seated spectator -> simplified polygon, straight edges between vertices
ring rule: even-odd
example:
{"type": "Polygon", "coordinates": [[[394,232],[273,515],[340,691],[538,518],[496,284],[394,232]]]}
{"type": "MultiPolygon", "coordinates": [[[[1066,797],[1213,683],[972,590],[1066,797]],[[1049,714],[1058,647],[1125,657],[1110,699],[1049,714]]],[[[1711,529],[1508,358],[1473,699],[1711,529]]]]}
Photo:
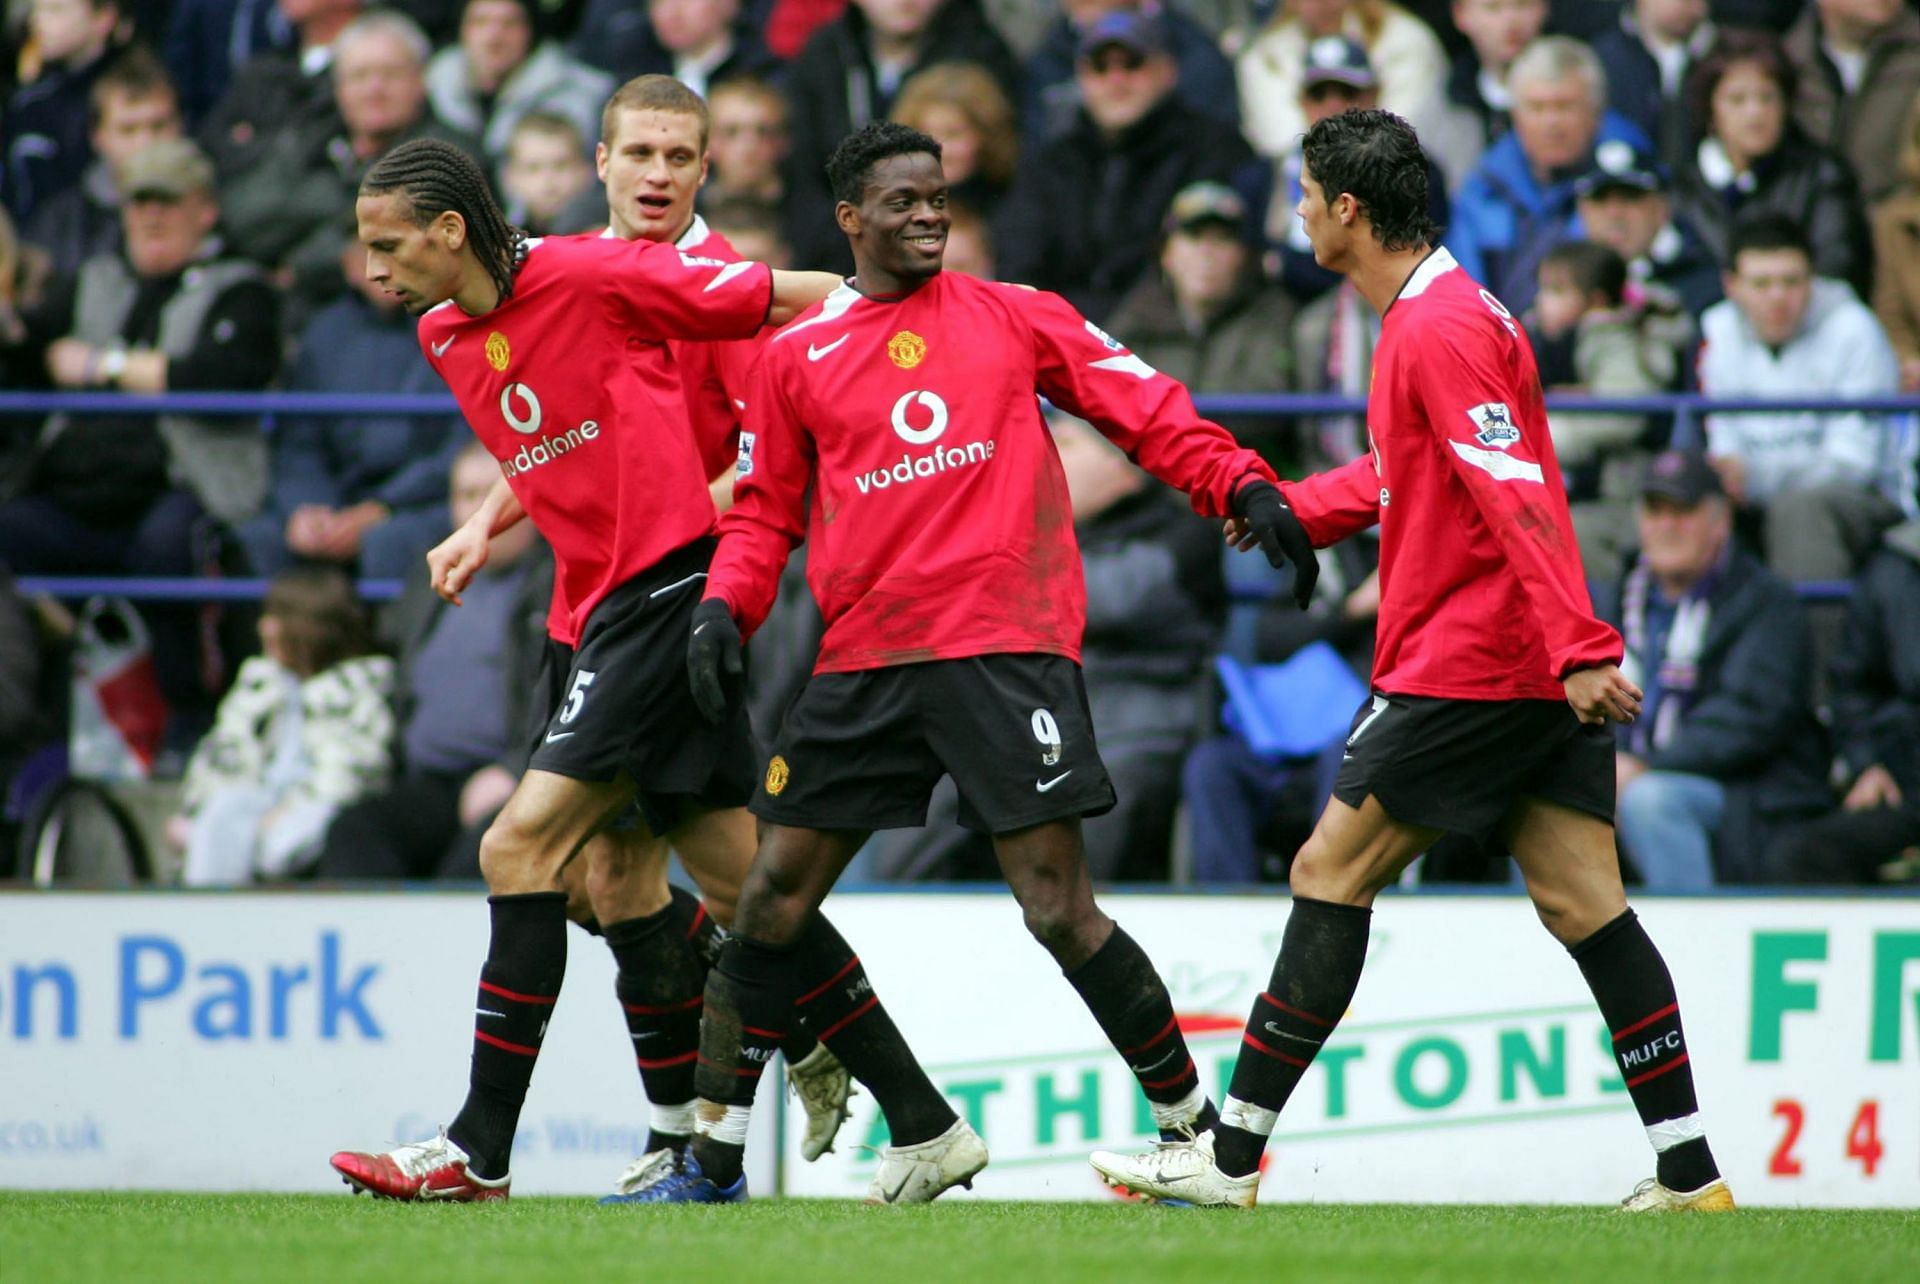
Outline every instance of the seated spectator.
{"type": "Polygon", "coordinates": [[[55,272],[71,276],[88,257],[120,251],[121,198],[118,171],[132,155],[155,142],[181,136],[181,120],[172,85],[160,64],[143,47],[134,46],[112,61],[94,82],[89,98],[89,140],[94,157],[77,183],[40,204],[23,229],[24,238],[49,253],[55,272]]]}
{"type": "Polygon", "coordinates": [[[1898,0],[1811,0],[1786,35],[1783,47],[1796,72],[1791,106],[1796,124],[1814,143],[1844,159],[1861,186],[1866,202],[1878,202],[1897,185],[1905,115],[1920,90],[1920,14],[1898,0]]]}
{"type": "Polygon", "coordinates": [[[1832,726],[1848,789],[1838,811],[1785,832],[1768,850],[1764,873],[1766,882],[1859,884],[1892,874],[1910,878],[1914,848],[1920,848],[1920,615],[1920,522],[1909,522],[1890,531],[1855,583],[1841,640],[1830,665],[1832,726]]]}
{"type": "Polygon", "coordinates": [[[1166,212],[1176,192],[1194,181],[1227,182],[1253,155],[1236,131],[1189,110],[1173,94],[1178,71],[1159,23],[1132,12],[1108,14],[1086,34],[1077,66],[1084,104],[1073,132],[1023,157],[1020,174],[995,223],[995,243],[1003,277],[1063,294],[1090,319],[1102,322],[1125,292],[1151,267],[1166,212]]]}
{"type": "MultiPolygon", "coordinates": [[[[331,563],[373,579],[416,577],[426,552],[450,530],[445,500],[447,468],[468,435],[458,414],[437,415],[285,415],[273,430],[270,490],[262,512],[238,530],[255,574],[269,575],[298,560],[331,563]]],[[[365,250],[350,243],[335,261],[346,291],[309,323],[286,379],[287,392],[317,393],[430,394],[443,386],[421,352],[413,320],[393,296],[365,278],[365,250]]]]}
{"type": "Polygon", "coordinates": [[[1513,129],[1490,147],[1456,195],[1444,242],[1464,270],[1494,293],[1516,316],[1531,305],[1539,263],[1548,250],[1572,234],[1575,217],[1575,181],[1595,167],[1596,147],[1616,140],[1644,150],[1648,141],[1628,120],[1605,110],[1606,84],[1599,61],[1588,47],[1567,37],[1548,36],[1536,41],[1516,60],[1508,74],[1513,100],[1513,129]]]}
{"type": "Polygon", "coordinates": [[[1453,57],[1445,87],[1443,108],[1431,109],[1418,126],[1424,147],[1441,158],[1451,189],[1457,189],[1489,146],[1510,130],[1512,97],[1507,78],[1513,61],[1542,33],[1547,16],[1546,0],[1452,0],[1451,21],[1467,37],[1467,47],[1453,57]]]}
{"type": "Polygon", "coordinates": [[[168,22],[161,53],[180,98],[180,109],[190,127],[196,127],[224,96],[236,71],[257,55],[291,48],[296,38],[293,24],[279,5],[246,0],[178,0],[168,22]]]}
{"type": "Polygon", "coordinates": [[[1660,163],[1672,169],[1684,164],[1701,131],[1701,123],[1690,117],[1685,89],[1693,66],[1707,54],[1717,36],[1705,0],[1636,0],[1623,7],[1618,24],[1591,42],[1606,71],[1611,108],[1632,122],[1653,142],[1660,163]]]}
{"type": "Polygon", "coordinates": [[[817,268],[839,266],[848,254],[846,239],[833,220],[833,202],[822,184],[793,181],[787,101],[780,91],[764,81],[744,76],[716,86],[710,99],[709,174],[701,193],[701,205],[750,202],[779,217],[796,267],[817,268]]]}
{"type": "MultiPolygon", "coordinates": [[[[1692,325],[1674,302],[1646,299],[1630,305],[1625,298],[1626,264],[1612,249],[1590,242],[1570,242],[1554,248],[1542,261],[1535,304],[1525,320],[1543,384],[1549,392],[1575,392],[1601,397],[1629,397],[1673,390],[1677,383],[1682,352],[1692,348],[1692,325]]],[[[1624,552],[1636,544],[1634,503],[1645,469],[1649,429],[1645,415],[1551,411],[1549,428],[1564,480],[1587,579],[1608,582],[1620,576],[1624,552]]]]}
{"type": "Polygon", "coordinates": [[[1623,849],[1649,891],[1702,891],[1717,883],[1744,884],[1758,881],[1760,853],[1771,831],[1826,804],[1824,735],[1813,713],[1811,639],[1805,614],[1792,588],[1732,543],[1729,501],[1712,466],[1698,454],[1675,451],[1656,456],[1648,471],[1640,507],[1640,555],[1618,589],[1601,593],[1596,612],[1619,629],[1626,643],[1622,671],[1645,692],[1642,716],[1618,729],[1616,829],[1623,849]]]}
{"type": "Polygon", "coordinates": [[[1900,165],[1901,183],[1873,211],[1874,256],[1877,267],[1871,303],[1899,358],[1901,392],[1920,391],[1920,96],[1916,98],[1907,115],[1900,165]]]}
{"type": "Polygon", "coordinates": [[[949,204],[949,225],[943,257],[943,270],[959,272],[984,280],[998,280],[998,269],[990,224],[967,206],[949,204]]]}
{"type": "Polygon", "coordinates": [[[781,221],[775,213],[758,204],[744,201],[727,201],[709,205],[703,215],[711,232],[724,239],[740,257],[750,261],[765,263],[777,270],[792,268],[792,250],[786,239],[781,221]]]}
{"type": "Polygon", "coordinates": [[[113,59],[123,12],[118,0],[32,0],[29,12],[30,32],[40,64],[39,74],[13,92],[0,116],[0,139],[4,140],[5,173],[0,176],[0,192],[15,220],[30,219],[36,206],[79,182],[92,156],[88,135],[91,88],[113,59]]]}
{"type": "Polygon", "coordinates": [[[740,0],[587,0],[580,22],[568,45],[577,60],[606,72],[620,83],[643,74],[669,74],[703,97],[711,98],[711,90],[731,77],[766,75],[778,65],[743,14],[740,0]]]}
{"type": "Polygon", "coordinates": [[[502,177],[505,213],[509,223],[537,236],[573,234],[605,223],[575,214],[594,198],[595,173],[588,161],[585,139],[571,119],[549,112],[532,112],[522,118],[510,136],[502,177]]]}
{"type": "Polygon", "coordinates": [[[1299,109],[1301,71],[1310,42],[1338,35],[1361,43],[1379,77],[1381,107],[1412,121],[1422,121],[1442,102],[1447,76],[1447,60],[1431,28],[1389,0],[1282,0],[1268,26],[1241,51],[1236,61],[1243,131],[1259,154],[1276,158],[1298,149],[1307,124],[1299,109]]]}
{"type": "MultiPolygon", "coordinates": [[[[1288,392],[1294,385],[1291,334],[1294,306],[1287,294],[1264,280],[1248,240],[1247,205],[1233,189],[1216,183],[1196,183],[1180,191],[1168,212],[1157,272],[1152,272],[1130,291],[1115,311],[1111,327],[1145,361],[1183,383],[1195,394],[1220,393],[1247,394],[1288,392]]],[[[1227,424],[1242,436],[1273,423],[1256,417],[1253,424],[1227,424]]]]}
{"type": "MultiPolygon", "coordinates": [[[[52,265],[45,253],[34,246],[22,243],[4,209],[0,207],[0,388],[15,390],[44,387],[49,383],[44,361],[45,337],[34,333],[35,323],[41,322],[52,265]]],[[[0,419],[0,475],[6,475],[24,440],[32,435],[32,428],[19,418],[0,419]]]]}
{"type": "Polygon", "coordinates": [[[282,572],[270,583],[259,625],[262,654],[245,661],[219,706],[214,726],[197,746],[187,767],[181,813],[169,824],[169,835],[187,853],[181,879],[189,886],[226,886],[287,878],[304,872],[317,860],[328,825],[340,808],[385,785],[391,771],[394,725],[389,703],[393,676],[391,659],[374,654],[361,607],[346,576],[331,569],[299,568],[282,572]]]}
{"type": "Polygon", "coordinates": [[[1111,12],[1156,9],[1166,28],[1170,50],[1178,66],[1177,94],[1185,106],[1238,129],[1239,107],[1233,67],[1215,34],[1197,22],[1184,5],[1150,5],[1143,0],[1062,0],[1059,16],[1025,64],[1026,95],[1021,129],[1028,144],[1036,147],[1071,131],[1081,102],[1076,70],[1079,45],[1086,31],[1111,12]]]}
{"type": "Polygon", "coordinates": [[[1671,296],[1696,322],[1704,311],[1723,297],[1720,266],[1690,225],[1676,216],[1669,195],[1670,179],[1650,154],[1625,147],[1597,147],[1594,167],[1575,184],[1578,223],[1588,238],[1617,252],[1627,264],[1629,302],[1650,294],[1671,296]]]}
{"type": "MultiPolygon", "coordinates": [[[[48,331],[64,335],[45,349],[52,383],[66,389],[116,389],[137,393],[259,389],[272,381],[280,351],[274,294],[256,267],[222,255],[213,232],[220,218],[212,166],[200,149],[182,139],[157,143],[132,158],[125,167],[124,256],[95,256],[47,302],[48,331]]],[[[176,415],[54,415],[43,428],[15,497],[0,504],[0,560],[20,574],[191,575],[201,564],[207,514],[225,523],[242,523],[258,511],[267,483],[267,446],[257,423],[243,418],[176,415]]],[[[177,708],[203,699],[194,608],[148,611],[162,686],[177,708]]]]}
{"type": "Polygon", "coordinates": [[[928,134],[941,144],[941,160],[951,197],[990,221],[1012,182],[1019,158],[1020,142],[1013,106],[986,68],[966,63],[943,63],[918,73],[903,86],[890,118],[928,134]]]}
{"type": "MultiPolygon", "coordinates": [[[[327,829],[317,874],[325,880],[456,878],[478,880],[478,839],[518,782],[533,743],[525,725],[546,639],[545,614],[551,589],[552,560],[531,524],[523,521],[492,540],[487,565],[470,581],[457,610],[440,598],[419,565],[407,575],[404,591],[386,623],[395,657],[393,704],[397,727],[396,770],[390,783],[340,810],[327,829]]],[[[500,474],[496,462],[481,444],[468,440],[443,478],[442,500],[455,528],[475,513],[500,474]]]]}
{"type": "Polygon", "coordinates": [[[549,111],[573,120],[583,138],[598,137],[602,107],[617,85],[612,78],[571,58],[555,41],[541,38],[536,0],[465,0],[458,43],[435,54],[426,67],[426,87],[433,114],[443,123],[480,139],[487,157],[496,165],[504,161],[511,132],[521,118],[534,110],[549,111]]]}
{"type": "MultiPolygon", "coordinates": [[[[1706,419],[1708,449],[1731,497],[1761,533],[1769,565],[1779,574],[1797,581],[1845,578],[1900,513],[1912,486],[1900,434],[1884,415],[1845,410],[1715,413],[1706,419]]],[[[1898,362],[1875,316],[1841,282],[1815,277],[1805,232],[1785,216],[1767,215],[1736,225],[1725,286],[1728,298],[1704,314],[1698,376],[1703,394],[1728,397],[1851,397],[1892,395],[1898,384],[1898,362]]]]}
{"type": "MultiPolygon", "coordinates": [[[[1300,310],[1293,331],[1299,392],[1336,394],[1364,402],[1371,385],[1373,354],[1380,337],[1380,315],[1347,279],[1300,310]]],[[[1302,422],[1298,463],[1301,471],[1319,471],[1345,464],[1372,448],[1362,415],[1342,414],[1314,417],[1302,422]]]]}
{"type": "Polygon", "coordinates": [[[1796,76],[1775,37],[1748,32],[1727,32],[1694,71],[1689,91],[1693,117],[1706,128],[1694,154],[1676,173],[1674,195],[1677,210],[1699,232],[1723,269],[1729,265],[1731,230],[1736,219],[1763,212],[1785,214],[1807,230],[1819,275],[1844,280],[1867,298],[1871,265],[1870,235],[1854,178],[1842,160],[1806,139],[1787,116],[1796,76]]]}
{"type": "Polygon", "coordinates": [[[271,152],[287,126],[303,126],[333,113],[335,88],[331,72],[334,39],[361,14],[366,0],[276,0],[279,10],[295,31],[293,48],[274,48],[255,55],[235,71],[228,89],[199,127],[198,140],[213,160],[222,181],[246,172],[271,152]]]}

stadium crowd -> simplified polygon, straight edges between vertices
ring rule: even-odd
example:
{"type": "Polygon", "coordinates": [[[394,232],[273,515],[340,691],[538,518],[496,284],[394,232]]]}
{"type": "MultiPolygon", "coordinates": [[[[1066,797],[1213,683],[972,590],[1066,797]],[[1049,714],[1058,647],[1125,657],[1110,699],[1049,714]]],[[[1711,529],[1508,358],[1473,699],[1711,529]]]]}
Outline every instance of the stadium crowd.
{"type": "MultiPolygon", "coordinates": [[[[10,390],[439,392],[405,312],[364,278],[352,213],[360,177],[400,141],[441,137],[483,161],[514,221],[539,235],[597,231],[608,223],[594,152],[607,97],[633,75],[670,74],[708,98],[712,117],[701,216],[746,255],[784,267],[850,269],[825,183],[823,158],[851,128],[890,116],[939,139],[955,202],[947,268],[1052,289],[1197,394],[1364,393],[1380,319],[1314,259],[1298,223],[1300,132],[1331,112],[1384,105],[1420,130],[1444,244],[1526,327],[1549,392],[1839,399],[1920,393],[1920,10],[1897,0],[405,0],[29,0],[0,30],[0,386],[10,390]]],[[[263,613],[183,603],[143,606],[157,684],[173,713],[159,757],[187,780],[175,835],[188,879],[474,877],[476,837],[511,789],[551,561],[529,538],[498,552],[459,613],[445,611],[420,576],[425,551],[485,494],[495,468],[455,415],[217,417],[58,414],[0,419],[0,566],[14,575],[272,576],[263,613]],[[343,595],[348,576],[406,581],[376,640],[343,595]]],[[[1551,425],[1597,607],[1622,633],[1647,715],[1620,732],[1619,837],[1632,874],[1649,887],[1904,881],[1920,875],[1920,515],[1911,414],[1826,410],[1707,415],[1699,432],[1664,415],[1557,412],[1551,425]]],[[[1226,560],[1217,531],[1077,420],[1056,421],[1090,596],[1084,661],[1096,726],[1123,805],[1086,831],[1098,878],[1278,881],[1326,795],[1352,704],[1277,747],[1248,701],[1310,704],[1306,663],[1329,656],[1364,683],[1380,589],[1365,547],[1328,549],[1308,612],[1254,559],[1226,560]],[[1264,682],[1219,690],[1219,658],[1264,682]]],[[[0,774],[62,729],[69,680],[62,654],[29,644],[36,608],[0,581],[0,774]]],[[[956,827],[950,786],[923,830],[886,833],[869,854],[878,877],[925,880],[992,876],[986,844],[956,827]]],[[[1289,476],[1337,464],[1369,447],[1357,418],[1239,414],[1222,421],[1289,476]]],[[[754,715],[763,735],[805,673],[818,632],[795,574],[755,651],[754,715]]],[[[1450,838],[1423,863],[1426,879],[1505,880],[1502,854],[1450,838]]]]}

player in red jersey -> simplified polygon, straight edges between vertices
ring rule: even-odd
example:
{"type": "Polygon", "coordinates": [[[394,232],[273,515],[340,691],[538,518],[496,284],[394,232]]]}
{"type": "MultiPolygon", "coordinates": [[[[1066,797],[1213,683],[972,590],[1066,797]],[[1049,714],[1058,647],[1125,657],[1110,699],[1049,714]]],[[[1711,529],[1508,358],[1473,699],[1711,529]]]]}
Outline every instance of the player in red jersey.
{"type": "Polygon", "coordinates": [[[1320,264],[1347,275],[1383,316],[1368,409],[1371,454],[1330,472],[1285,485],[1290,514],[1321,547],[1379,524],[1381,601],[1371,700],[1355,715],[1333,797],[1292,867],[1293,905],[1268,989],[1256,999],[1218,1126],[1146,1155],[1095,1154],[1094,1167],[1112,1183],[1155,1199],[1251,1207],[1258,1193],[1258,1162],[1285,1101],[1348,1008],[1363,965],[1373,898],[1443,832],[1496,835],[1514,854],[1543,923],[1571,951],[1614,1035],[1614,1055],[1657,1155],[1657,1174],[1622,1204],[1629,1210],[1733,1208],[1706,1141],[1673,984],[1663,960],[1626,903],[1612,829],[1615,743],[1606,723],[1637,717],[1643,694],[1619,672],[1620,637],[1592,615],[1530,347],[1505,307],[1454,263],[1427,218],[1426,168],[1413,129],[1385,111],[1352,111],[1319,123],[1305,136],[1301,216],[1320,264]]]}
{"type": "Polygon", "coordinates": [[[676,840],[745,798],[755,773],[750,734],[742,719],[717,728],[699,718],[677,654],[710,559],[714,516],[668,338],[744,338],[822,295],[835,280],[689,256],[665,244],[585,237],[526,241],[506,225],[477,165],[454,146],[423,139],[392,150],[364,179],[356,211],[370,275],[421,317],[420,342],[506,475],[465,546],[435,550],[436,587],[452,599],[485,558],[486,536],[529,517],[555,549],[556,571],[546,672],[547,713],[527,772],[481,844],[494,932],[480,983],[470,1096],[440,1138],[379,1155],[343,1151],[333,1162],[351,1184],[391,1198],[465,1200],[505,1198],[512,1134],[566,964],[566,867],[606,824],[639,801],[653,829],[676,840]]]}
{"type": "MultiPolygon", "coordinates": [[[[1203,1127],[1214,1118],[1159,977],[1142,949],[1093,902],[1079,819],[1111,808],[1114,796],[1095,743],[1079,662],[1086,601],[1065,478],[1036,394],[1089,420],[1151,473],[1188,492],[1201,513],[1247,515],[1276,560],[1284,502],[1265,463],[1195,412],[1186,391],[1093,326],[1058,296],[940,271],[949,213],[937,142],[899,124],[873,124],[844,141],[829,163],[840,225],[853,245],[857,276],[769,342],[749,394],[736,491],[689,645],[689,673],[708,717],[725,718],[743,639],[765,618],[791,547],[809,539],[808,577],[827,625],[814,675],[788,712],[752,809],[765,823],[731,936],[709,978],[697,1078],[701,1101],[691,1161],[675,1181],[688,1199],[737,1179],[755,1080],[796,1009],[811,1021],[816,992],[802,992],[789,961],[828,928],[816,908],[871,829],[923,824],[931,788],[949,772],[959,785],[962,824],[992,835],[999,861],[1036,937],[1049,950],[1137,1077],[1162,1128],[1203,1127]]],[[[926,1200],[978,1173],[988,1159],[982,1141],[914,1067],[891,1067],[837,1043],[833,1049],[879,1101],[892,1134],[869,1195],[879,1203],[926,1200]]],[[[844,1020],[853,1034],[879,1011],[863,977],[864,1004],[844,1020]]],[[[1311,548],[1299,534],[1291,555],[1311,564],[1311,548]]]]}

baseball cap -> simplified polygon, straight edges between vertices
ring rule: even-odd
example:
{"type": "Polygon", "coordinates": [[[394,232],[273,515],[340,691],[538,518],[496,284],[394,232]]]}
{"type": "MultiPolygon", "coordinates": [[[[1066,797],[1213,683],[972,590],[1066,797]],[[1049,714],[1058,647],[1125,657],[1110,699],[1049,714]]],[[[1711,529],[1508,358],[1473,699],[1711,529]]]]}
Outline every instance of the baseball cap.
{"type": "Polygon", "coordinates": [[[1377,77],[1365,47],[1351,38],[1336,35],[1315,39],[1308,45],[1301,84],[1304,90],[1325,82],[1337,82],[1362,90],[1376,87],[1377,77]]]}
{"type": "Polygon", "coordinates": [[[1107,13],[1084,32],[1078,45],[1078,58],[1089,59],[1100,48],[1115,45],[1125,48],[1144,58],[1167,55],[1170,47],[1163,26],[1154,18],[1136,11],[1123,10],[1107,13]]]}
{"type": "Polygon", "coordinates": [[[183,138],[156,142],[142,149],[126,161],[120,176],[120,187],[128,199],[144,195],[176,200],[195,192],[212,192],[216,184],[212,163],[197,145],[183,138]]]}
{"type": "Polygon", "coordinates": [[[1687,507],[1693,507],[1709,496],[1726,494],[1718,473],[1701,452],[1673,449],[1660,453],[1649,462],[1642,488],[1643,496],[1663,498],[1687,507]]]}
{"type": "Polygon", "coordinates": [[[1244,233],[1247,210],[1246,202],[1235,190],[1221,183],[1204,181],[1190,184],[1180,190],[1170,204],[1164,222],[1164,231],[1168,233],[1190,229],[1211,222],[1226,225],[1237,235],[1244,233]]]}
{"type": "Polygon", "coordinates": [[[1663,192],[1667,186],[1667,174],[1651,154],[1622,140],[1615,139],[1602,142],[1595,148],[1595,165],[1575,183],[1576,197],[1586,198],[1602,190],[1620,188],[1644,192],[1663,192]]]}

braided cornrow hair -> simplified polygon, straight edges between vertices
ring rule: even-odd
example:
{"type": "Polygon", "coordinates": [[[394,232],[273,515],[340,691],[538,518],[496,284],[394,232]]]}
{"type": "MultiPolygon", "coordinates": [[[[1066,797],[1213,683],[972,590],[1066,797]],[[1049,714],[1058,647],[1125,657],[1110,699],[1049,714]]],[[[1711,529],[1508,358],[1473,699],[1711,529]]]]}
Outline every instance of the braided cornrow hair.
{"type": "Polygon", "coordinates": [[[373,165],[360,183],[360,195],[368,196],[397,191],[404,193],[410,206],[414,225],[424,227],[446,210],[460,214],[466,225],[469,242],[504,300],[511,297],[515,270],[524,257],[525,231],[509,225],[479,165],[462,149],[441,139],[418,138],[393,147],[373,165]]]}

